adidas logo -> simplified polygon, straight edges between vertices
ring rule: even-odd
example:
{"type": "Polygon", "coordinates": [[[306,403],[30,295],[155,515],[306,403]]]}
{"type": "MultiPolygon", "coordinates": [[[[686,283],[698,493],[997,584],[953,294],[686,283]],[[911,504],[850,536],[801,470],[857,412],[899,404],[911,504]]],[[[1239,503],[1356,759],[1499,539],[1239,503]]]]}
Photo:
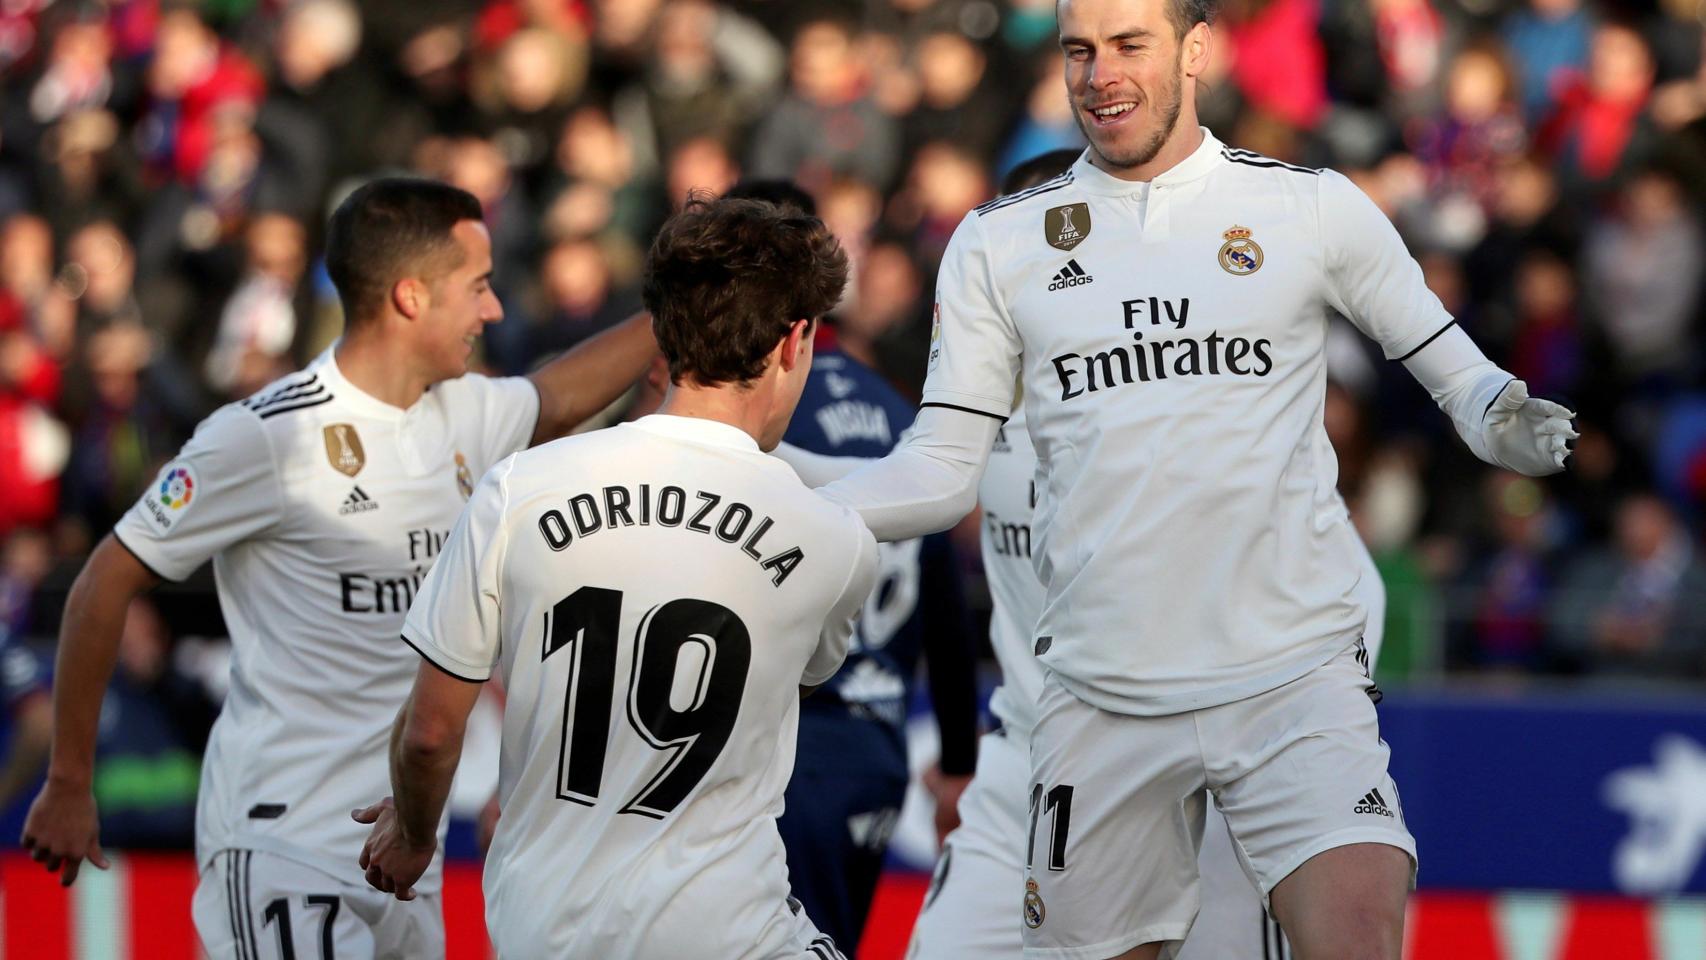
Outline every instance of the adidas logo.
{"type": "Polygon", "coordinates": [[[1092,283],[1094,278],[1085,272],[1075,259],[1071,259],[1066,266],[1057,273],[1048,287],[1049,292],[1092,283]]]}
{"type": "Polygon", "coordinates": [[[339,508],[339,515],[347,515],[375,510],[379,508],[379,504],[363,491],[359,486],[355,486],[352,491],[339,508]]]}
{"type": "Polygon", "coordinates": [[[1379,791],[1375,789],[1368,792],[1358,803],[1352,811],[1357,814],[1375,814],[1389,817],[1395,817],[1394,813],[1390,810],[1379,791]]]}

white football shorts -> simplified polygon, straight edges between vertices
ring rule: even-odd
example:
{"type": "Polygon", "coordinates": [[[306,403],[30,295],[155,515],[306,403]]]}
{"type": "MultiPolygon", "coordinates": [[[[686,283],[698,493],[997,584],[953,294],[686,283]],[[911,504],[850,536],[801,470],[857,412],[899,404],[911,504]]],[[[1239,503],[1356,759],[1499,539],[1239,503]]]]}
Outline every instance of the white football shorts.
{"type": "MultiPolygon", "coordinates": [[[[960,825],[947,836],[911,938],[906,960],[959,960],[968,956],[990,960],[1020,960],[1023,948],[1022,910],[1029,771],[1028,743],[998,730],[981,738],[975,778],[960,799],[960,825]]],[[[1222,816],[1214,806],[1208,806],[1202,849],[1198,859],[1202,892],[1201,911],[1177,960],[1285,960],[1289,955],[1284,940],[1240,862],[1222,816]]]]}
{"type": "Polygon", "coordinates": [[[365,883],[352,885],[294,860],[264,851],[228,849],[217,852],[201,872],[191,907],[194,923],[207,956],[216,960],[291,960],[298,957],[352,957],[405,960],[445,956],[441,896],[419,894],[406,903],[365,883]]]}
{"type": "Polygon", "coordinates": [[[1045,680],[1032,747],[1032,781],[1027,828],[1027,864],[1020,907],[1027,960],[1099,960],[1150,942],[1168,943],[1162,957],[1173,957],[1190,930],[1202,897],[1197,855],[1204,834],[1207,786],[1228,823],[1238,861],[1265,901],[1272,888],[1304,862],[1327,849],[1368,841],[1404,849],[1415,865],[1415,844],[1404,823],[1397,788],[1387,772],[1389,750],[1381,738],[1360,642],[1300,679],[1245,700],[1168,716],[1131,716],[1097,709],[1072,696],[1051,676],[1045,680]]]}

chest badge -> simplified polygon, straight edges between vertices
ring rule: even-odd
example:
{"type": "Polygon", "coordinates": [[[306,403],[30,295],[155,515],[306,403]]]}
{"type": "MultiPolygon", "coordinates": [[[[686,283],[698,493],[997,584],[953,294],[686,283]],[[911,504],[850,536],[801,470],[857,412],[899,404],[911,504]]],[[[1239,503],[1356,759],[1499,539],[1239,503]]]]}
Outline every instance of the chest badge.
{"type": "Polygon", "coordinates": [[[1063,251],[1071,251],[1089,235],[1092,226],[1090,210],[1087,203],[1076,203],[1048,209],[1045,214],[1045,237],[1050,245],[1063,251]]]}
{"type": "Polygon", "coordinates": [[[1223,232],[1224,243],[1219,249],[1218,260],[1221,267],[1227,272],[1236,276],[1242,276],[1252,274],[1260,269],[1264,260],[1263,250],[1252,238],[1251,228],[1235,225],[1223,232]]]}
{"type": "Polygon", "coordinates": [[[323,429],[323,439],[329,463],[333,468],[353,479],[365,466],[365,452],[357,431],[352,425],[340,423],[327,425],[323,429]]]}
{"type": "Polygon", "coordinates": [[[464,456],[461,452],[456,452],[454,456],[456,467],[456,480],[459,491],[465,501],[470,498],[474,488],[474,478],[464,456]]]}

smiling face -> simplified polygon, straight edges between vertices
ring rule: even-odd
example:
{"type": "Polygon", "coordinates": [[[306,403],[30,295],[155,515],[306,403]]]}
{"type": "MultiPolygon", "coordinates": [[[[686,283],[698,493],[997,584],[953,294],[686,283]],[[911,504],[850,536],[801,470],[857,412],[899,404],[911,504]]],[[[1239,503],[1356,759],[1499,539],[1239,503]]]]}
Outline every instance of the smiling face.
{"type": "Polygon", "coordinates": [[[483,223],[465,219],[454,224],[452,235],[460,255],[454,266],[434,277],[426,279],[427,296],[417,324],[418,357],[431,382],[458,377],[467,371],[474,344],[486,325],[503,319],[502,308],[490,285],[493,266],[489,233],[483,223]]]}
{"type": "Polygon", "coordinates": [[[1141,168],[1155,160],[1180,127],[1181,114],[1188,114],[1189,126],[1194,129],[1194,78],[1207,65],[1208,27],[1197,23],[1181,39],[1168,16],[1168,0],[1062,0],[1058,8],[1061,48],[1064,55],[1067,92],[1077,122],[1103,168],[1115,173],[1141,168]]]}

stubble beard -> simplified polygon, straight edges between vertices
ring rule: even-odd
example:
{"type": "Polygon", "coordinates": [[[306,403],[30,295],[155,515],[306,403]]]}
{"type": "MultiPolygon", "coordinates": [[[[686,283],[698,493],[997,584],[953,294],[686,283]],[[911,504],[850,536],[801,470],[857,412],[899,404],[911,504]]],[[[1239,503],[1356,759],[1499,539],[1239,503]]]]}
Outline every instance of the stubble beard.
{"type": "Polygon", "coordinates": [[[1182,107],[1182,81],[1179,76],[1179,69],[1182,63],[1182,53],[1175,58],[1175,67],[1171,75],[1171,82],[1163,92],[1160,120],[1156,130],[1136,148],[1124,153],[1109,153],[1098,145],[1092,133],[1093,127],[1082,110],[1074,109],[1074,117],[1091,149],[1108,169],[1130,169],[1144,166],[1153,160],[1168,140],[1176,127],[1182,107]]]}

